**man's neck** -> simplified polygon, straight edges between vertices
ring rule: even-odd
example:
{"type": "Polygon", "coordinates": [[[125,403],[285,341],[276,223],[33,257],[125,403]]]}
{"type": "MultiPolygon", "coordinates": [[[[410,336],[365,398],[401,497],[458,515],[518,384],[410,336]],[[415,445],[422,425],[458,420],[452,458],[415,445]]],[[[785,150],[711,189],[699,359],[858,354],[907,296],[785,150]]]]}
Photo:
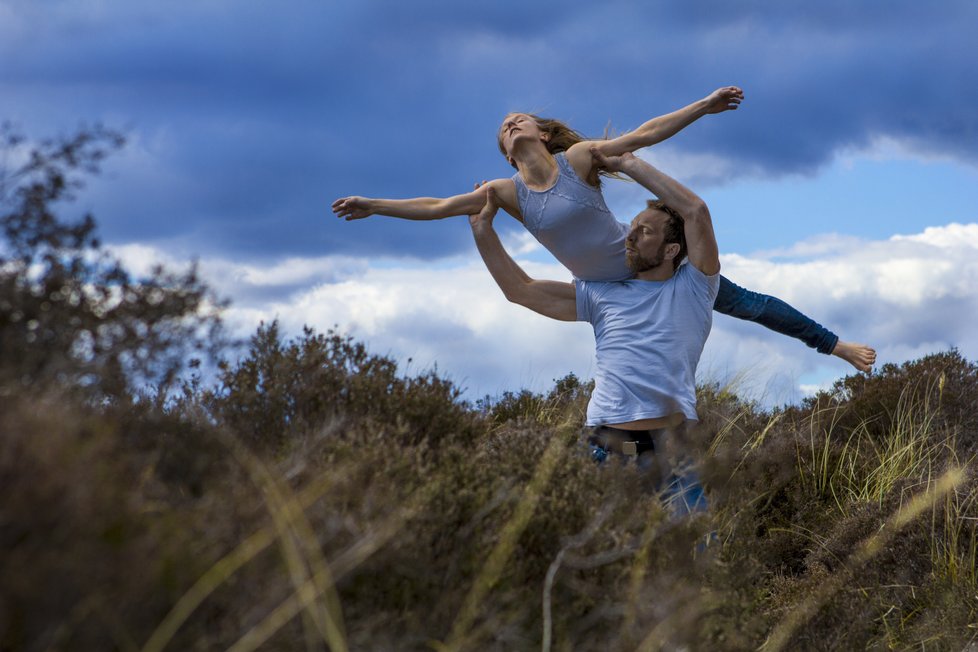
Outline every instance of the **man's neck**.
{"type": "Polygon", "coordinates": [[[639,280],[652,281],[666,281],[672,278],[675,273],[671,261],[666,261],[655,267],[636,274],[635,278],[639,280]]]}

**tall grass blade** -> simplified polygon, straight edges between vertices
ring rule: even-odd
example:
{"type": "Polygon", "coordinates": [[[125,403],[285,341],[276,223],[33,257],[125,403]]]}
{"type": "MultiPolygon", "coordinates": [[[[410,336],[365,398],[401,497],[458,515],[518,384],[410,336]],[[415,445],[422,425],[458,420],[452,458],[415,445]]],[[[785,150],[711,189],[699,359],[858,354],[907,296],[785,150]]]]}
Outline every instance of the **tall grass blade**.
{"type": "Polygon", "coordinates": [[[961,468],[951,468],[933,484],[895,512],[878,532],[865,540],[847,561],[843,568],[825,581],[817,592],[801,603],[780,622],[761,647],[764,652],[774,652],[785,649],[793,634],[816,614],[824,603],[844,586],[855,569],[875,556],[892,538],[895,534],[925,511],[932,508],[944,495],[953,490],[965,481],[966,475],[961,468]]]}

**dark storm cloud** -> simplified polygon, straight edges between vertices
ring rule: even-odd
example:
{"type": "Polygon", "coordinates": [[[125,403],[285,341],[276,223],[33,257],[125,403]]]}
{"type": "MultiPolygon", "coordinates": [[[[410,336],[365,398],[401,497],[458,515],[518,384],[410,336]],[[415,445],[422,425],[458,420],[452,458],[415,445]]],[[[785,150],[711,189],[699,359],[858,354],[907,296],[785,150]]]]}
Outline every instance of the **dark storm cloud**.
{"type": "Polygon", "coordinates": [[[47,3],[0,2],[0,112],[38,137],[97,120],[128,130],[137,150],[120,153],[87,200],[112,241],[151,240],[198,252],[236,253],[245,257],[335,253],[354,255],[395,253],[427,258],[456,253],[470,243],[464,220],[418,225],[383,218],[345,224],[330,216],[328,204],[338,196],[442,196],[466,191],[474,181],[513,174],[494,146],[495,127],[507,110],[531,109],[566,118],[587,134],[599,135],[609,120],[621,131],[698,98],[719,85],[743,85],[748,99],[738,113],[707,118],[675,139],[676,148],[727,158],[731,169],[774,176],[815,171],[842,148],[860,147],[883,135],[902,139],[921,151],[978,164],[978,49],[970,36],[978,14],[974,2],[822,2],[570,3],[318,2],[83,2],[79,0],[47,3]]]}

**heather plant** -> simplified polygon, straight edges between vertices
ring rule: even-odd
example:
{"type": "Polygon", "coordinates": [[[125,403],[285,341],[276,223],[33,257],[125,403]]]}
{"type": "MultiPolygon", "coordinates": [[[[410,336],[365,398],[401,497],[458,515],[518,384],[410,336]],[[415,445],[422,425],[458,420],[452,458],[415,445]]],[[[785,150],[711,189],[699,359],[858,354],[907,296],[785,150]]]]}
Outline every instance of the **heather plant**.
{"type": "Polygon", "coordinates": [[[703,387],[700,397],[703,420],[690,439],[702,452],[711,505],[710,512],[677,521],[669,516],[645,477],[630,465],[595,466],[580,447],[581,401],[568,401],[558,419],[553,409],[500,422],[473,408],[455,424],[466,438],[406,438],[396,413],[335,413],[316,426],[290,430],[286,445],[258,448],[204,408],[204,391],[164,407],[85,406],[57,396],[39,418],[25,396],[0,426],[19,435],[2,439],[2,478],[16,498],[6,500],[3,584],[6,649],[315,649],[328,642],[330,649],[758,649],[860,649],[876,646],[902,647],[924,639],[946,647],[966,644],[975,617],[973,524],[976,486],[951,442],[924,450],[932,465],[903,465],[882,497],[837,489],[859,468],[857,486],[873,475],[881,456],[845,443],[856,435],[821,415],[792,410],[768,412],[703,387]],[[841,439],[826,491],[815,484],[810,450],[841,439]],[[171,451],[184,447],[183,462],[198,456],[208,463],[182,475],[171,451]],[[99,600],[127,605],[106,615],[92,610],[99,600]],[[45,588],[55,581],[66,587],[55,601],[45,588]]]}
{"type": "Polygon", "coordinates": [[[554,381],[554,387],[546,394],[536,393],[526,389],[517,392],[505,391],[498,397],[485,397],[477,402],[477,408],[492,422],[498,424],[520,421],[531,421],[555,426],[560,420],[567,418],[568,410],[574,405],[582,415],[593,387],[593,381],[582,382],[575,374],[571,373],[554,381]]]}
{"type": "MultiPolygon", "coordinates": [[[[187,517],[194,508],[178,498],[179,491],[165,485],[153,474],[153,457],[128,450],[116,421],[87,406],[73,404],[72,396],[34,391],[7,397],[0,412],[0,483],[3,487],[0,568],[0,648],[7,650],[71,649],[75,650],[134,649],[140,635],[162,617],[176,590],[204,570],[194,557],[194,529],[200,525],[187,517]]],[[[221,528],[212,523],[207,536],[215,536],[221,528]]]]}
{"type": "Polygon", "coordinates": [[[275,448],[330,421],[373,421],[379,426],[393,427],[398,443],[415,443],[424,440],[432,444],[470,434],[469,412],[460,399],[460,391],[451,383],[431,371],[407,378],[398,374],[396,361],[388,357],[370,354],[362,344],[334,331],[321,334],[306,326],[301,335],[285,342],[277,322],[259,326],[244,356],[234,362],[221,362],[217,387],[206,391],[202,400],[211,413],[240,437],[251,444],[275,448]]]}
{"type": "Polygon", "coordinates": [[[974,475],[976,366],[952,350],[845,379],[801,405],[769,410],[738,398],[734,389],[709,384],[698,389],[700,421],[686,436],[687,447],[698,459],[710,506],[706,512],[676,519],[634,463],[593,464],[579,437],[591,384],[569,374],[545,392],[513,391],[469,405],[452,383],[432,371],[406,376],[391,359],[334,330],[286,336],[277,323],[260,325],[241,356],[222,362],[211,380],[199,370],[174,393],[174,375],[200,351],[224,345],[208,328],[218,323],[204,286],[177,278],[133,280],[100,250],[90,221],[68,226],[54,212],[72,178],[98,162],[113,138],[96,130],[26,157],[17,191],[7,175],[0,289],[0,487],[0,650],[479,650],[689,650],[961,649],[973,644],[978,620],[978,484],[974,475]],[[138,391],[151,380],[157,391],[138,391]]]}
{"type": "MultiPolygon", "coordinates": [[[[871,375],[859,374],[850,376],[835,382],[832,388],[806,400],[805,410],[817,410],[844,402],[846,410],[828,412],[843,428],[852,429],[862,424],[866,434],[881,440],[894,431],[894,422],[907,417],[912,411],[925,411],[940,429],[945,430],[956,428],[971,433],[978,431],[978,365],[963,358],[957,350],[952,349],[901,364],[887,363],[871,375]],[[924,403],[921,410],[907,410],[908,403],[924,403]]],[[[978,453],[978,441],[973,435],[957,441],[963,452],[978,453]]]]}
{"type": "Polygon", "coordinates": [[[768,487],[750,487],[756,494],[755,521],[738,523],[725,509],[718,512],[733,528],[731,536],[750,542],[752,533],[739,527],[744,524],[754,530],[756,547],[740,561],[760,560],[777,574],[767,599],[782,622],[768,642],[771,649],[863,648],[874,645],[899,646],[915,640],[938,640],[959,645],[968,640],[966,624],[975,618],[975,597],[958,604],[958,625],[952,626],[936,612],[921,618],[921,594],[944,601],[967,592],[962,570],[970,574],[974,568],[974,550],[964,535],[975,516],[972,500],[976,486],[968,469],[971,460],[961,456],[960,437],[972,437],[942,413],[941,391],[948,388],[939,371],[957,356],[953,351],[885,369],[879,375],[839,384],[859,387],[858,394],[814,399],[807,406],[773,414],[773,430],[780,442],[767,436],[760,448],[744,442],[755,453],[738,461],[732,488],[757,472],[768,487]],[[793,470],[783,444],[795,449],[793,470]],[[759,465],[769,451],[779,463],[759,465]],[[867,400],[881,407],[879,413],[871,413],[867,400]],[[956,584],[942,579],[957,574],[956,584]],[[932,375],[913,373],[927,369],[932,375]]]}

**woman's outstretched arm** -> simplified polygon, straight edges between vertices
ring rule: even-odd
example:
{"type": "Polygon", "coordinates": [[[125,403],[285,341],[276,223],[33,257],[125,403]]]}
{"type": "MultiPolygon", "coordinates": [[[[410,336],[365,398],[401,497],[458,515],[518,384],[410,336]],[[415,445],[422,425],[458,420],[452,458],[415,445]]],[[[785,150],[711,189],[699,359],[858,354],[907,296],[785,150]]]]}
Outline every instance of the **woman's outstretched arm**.
{"type": "Polygon", "coordinates": [[[636,129],[619,137],[603,141],[596,141],[601,153],[610,156],[618,155],[653,145],[666,140],[705,115],[737,109],[744,96],[741,88],[734,86],[727,86],[716,90],[704,98],[671,113],[651,119],[636,129]]]}
{"type": "Polygon", "coordinates": [[[582,178],[588,178],[589,174],[580,174],[585,171],[590,173],[592,160],[590,149],[595,146],[600,153],[606,156],[617,156],[659,143],[669,138],[705,115],[737,109],[744,96],[742,90],[734,85],[717,89],[709,95],[678,110],[649,120],[636,129],[616,138],[605,140],[583,141],[572,146],[567,153],[568,159],[582,178]]]}
{"type": "Polygon", "coordinates": [[[379,199],[353,196],[341,198],[333,202],[332,209],[336,216],[347,221],[366,218],[372,215],[379,215],[414,220],[431,220],[478,213],[486,202],[486,187],[492,186],[500,199],[503,208],[512,215],[519,216],[516,200],[514,183],[507,179],[497,179],[471,192],[444,198],[422,197],[406,199],[379,199]]]}

